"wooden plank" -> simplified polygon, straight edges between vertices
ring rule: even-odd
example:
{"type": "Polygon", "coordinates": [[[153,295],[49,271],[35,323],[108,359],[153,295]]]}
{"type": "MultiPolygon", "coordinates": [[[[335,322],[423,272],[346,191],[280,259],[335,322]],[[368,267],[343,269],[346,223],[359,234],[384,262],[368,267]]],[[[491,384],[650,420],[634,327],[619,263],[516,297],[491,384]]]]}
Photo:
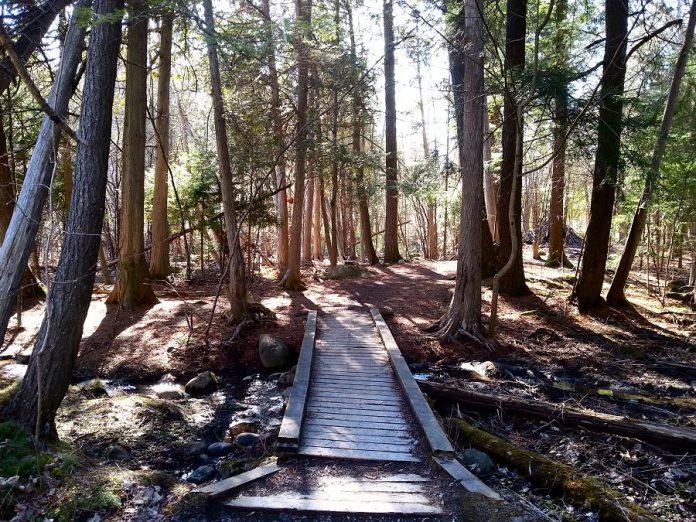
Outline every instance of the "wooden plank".
{"type": "Polygon", "coordinates": [[[397,383],[393,380],[360,378],[356,377],[350,378],[334,377],[327,374],[319,374],[318,371],[313,382],[317,385],[314,387],[319,389],[328,388],[341,388],[345,387],[352,388],[357,388],[361,390],[369,389],[377,391],[381,388],[397,395],[401,395],[397,383]]]}
{"type": "Polygon", "coordinates": [[[355,500],[340,501],[332,500],[324,500],[316,498],[301,498],[277,495],[264,497],[242,497],[224,502],[226,506],[238,509],[259,510],[279,512],[310,512],[354,514],[361,515],[388,514],[415,515],[435,515],[443,512],[439,507],[424,503],[390,502],[355,502],[355,500]]]}
{"type": "Polygon", "coordinates": [[[405,425],[405,421],[400,415],[398,419],[393,416],[383,418],[382,417],[378,418],[366,415],[354,414],[327,413],[321,412],[312,412],[307,418],[319,418],[328,420],[333,419],[346,422],[351,422],[361,423],[365,421],[370,422],[376,422],[386,424],[401,425],[405,425]]]}
{"type": "Polygon", "coordinates": [[[371,313],[389,355],[394,370],[415,416],[422,428],[431,450],[436,454],[453,455],[454,449],[422,394],[388,327],[377,308],[372,308],[371,313]]]}
{"type": "Polygon", "coordinates": [[[315,436],[335,440],[363,440],[367,441],[394,440],[398,442],[405,440],[414,440],[407,432],[395,431],[388,431],[375,429],[356,427],[347,427],[305,424],[303,431],[303,435],[315,436]]]}
{"type": "Polygon", "coordinates": [[[200,495],[209,498],[215,498],[228,493],[250,482],[269,475],[280,470],[275,462],[269,464],[263,465],[246,472],[240,474],[191,491],[190,494],[195,495],[200,495]]]}
{"type": "Polygon", "coordinates": [[[315,336],[316,331],[317,311],[309,311],[305,331],[291,392],[278,436],[277,446],[282,449],[289,450],[296,450],[299,445],[300,435],[307,395],[309,389],[315,336]]]}
{"type": "Polygon", "coordinates": [[[408,453],[402,453],[390,451],[348,450],[350,449],[328,448],[324,448],[308,446],[301,444],[298,453],[302,455],[309,456],[336,458],[352,460],[386,461],[403,462],[420,462],[420,459],[408,453]]]}
{"type": "Polygon", "coordinates": [[[338,491],[349,492],[382,492],[405,493],[422,493],[426,491],[422,482],[392,481],[373,481],[367,480],[357,481],[341,477],[337,480],[322,481],[317,491],[323,491],[325,488],[338,491]]]}
{"type": "Polygon", "coordinates": [[[366,417],[386,417],[390,418],[402,416],[400,408],[387,408],[374,405],[370,406],[366,405],[362,408],[353,408],[337,406],[323,405],[309,405],[306,411],[320,415],[326,414],[345,415],[358,415],[366,417]]]}
{"type": "Polygon", "coordinates": [[[302,447],[322,447],[361,450],[392,451],[402,453],[410,453],[414,443],[399,444],[361,441],[341,441],[304,436],[301,443],[302,447]]]}
{"type": "Polygon", "coordinates": [[[466,489],[471,492],[481,494],[495,500],[501,500],[501,497],[494,491],[481,481],[460,463],[460,462],[453,458],[437,456],[433,458],[436,463],[451,476],[456,480],[466,489]]]}
{"type": "Polygon", "coordinates": [[[365,421],[356,421],[332,419],[314,417],[306,419],[305,423],[309,426],[328,426],[354,428],[366,428],[378,430],[400,431],[404,433],[408,433],[408,427],[405,423],[399,424],[365,421]]]}
{"type": "Polygon", "coordinates": [[[330,399],[340,397],[347,399],[360,400],[369,400],[369,399],[386,401],[391,400],[397,401],[401,399],[395,395],[394,390],[372,390],[365,388],[348,389],[338,387],[332,388],[319,389],[315,388],[311,393],[311,397],[330,399]]]}
{"type": "MultiPolygon", "coordinates": [[[[401,473],[403,474],[385,475],[379,470],[375,476],[348,477],[352,481],[357,483],[364,482],[427,482],[431,479],[417,474],[401,473]]],[[[330,479],[343,479],[343,477],[339,476],[337,477],[330,477],[330,479]]]]}
{"type": "Polygon", "coordinates": [[[349,407],[353,408],[358,407],[383,406],[395,408],[399,411],[402,411],[402,403],[397,399],[392,401],[375,399],[356,399],[341,397],[339,396],[328,399],[312,395],[309,400],[308,405],[313,406],[338,407],[349,407]]]}

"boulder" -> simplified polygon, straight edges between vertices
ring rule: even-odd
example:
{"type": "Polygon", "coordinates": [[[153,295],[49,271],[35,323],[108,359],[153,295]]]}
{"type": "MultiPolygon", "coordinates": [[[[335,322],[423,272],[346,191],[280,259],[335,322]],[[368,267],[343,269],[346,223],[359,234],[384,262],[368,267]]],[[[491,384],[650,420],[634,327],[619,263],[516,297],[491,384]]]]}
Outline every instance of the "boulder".
{"type": "Polygon", "coordinates": [[[264,367],[267,368],[278,368],[287,367],[290,362],[290,351],[288,345],[282,340],[267,334],[262,334],[259,338],[259,356],[264,367]]]}
{"type": "Polygon", "coordinates": [[[133,459],[132,455],[124,448],[119,445],[115,444],[110,446],[107,450],[106,454],[108,461],[129,461],[133,459]]]}
{"type": "Polygon", "coordinates": [[[327,279],[336,280],[360,277],[362,273],[362,268],[358,265],[338,265],[335,267],[328,267],[324,272],[324,277],[327,279]]]}
{"type": "Polygon", "coordinates": [[[380,313],[384,319],[388,319],[394,317],[394,310],[389,306],[384,306],[379,308],[380,313]]]}
{"type": "Polygon", "coordinates": [[[214,467],[210,465],[204,465],[199,467],[189,474],[185,481],[197,484],[205,482],[212,479],[215,475],[216,471],[214,467]]]}
{"type": "Polygon", "coordinates": [[[244,432],[239,434],[235,437],[235,444],[244,447],[250,447],[256,445],[260,440],[260,435],[253,433],[248,432],[244,432]]]}
{"type": "Polygon", "coordinates": [[[279,387],[287,387],[292,385],[294,381],[297,366],[293,366],[291,369],[286,372],[281,374],[278,378],[277,382],[279,387]]]}
{"type": "Polygon", "coordinates": [[[667,288],[671,291],[677,291],[688,284],[689,283],[685,280],[679,279],[674,279],[676,280],[671,280],[666,283],[667,288]]]}
{"type": "Polygon", "coordinates": [[[463,451],[461,457],[461,461],[475,474],[480,477],[485,478],[491,476],[496,471],[496,467],[488,455],[485,453],[475,449],[470,448],[463,451]]]}
{"type": "Polygon", "coordinates": [[[184,390],[191,395],[205,395],[214,392],[218,386],[218,380],[214,373],[208,371],[201,373],[186,383],[184,390]]]}
{"type": "Polygon", "coordinates": [[[212,456],[222,456],[231,453],[233,449],[233,445],[229,443],[225,442],[217,442],[210,445],[207,449],[207,453],[212,456]]]}
{"type": "Polygon", "coordinates": [[[195,441],[181,444],[175,448],[175,452],[178,454],[191,457],[198,455],[202,453],[207,449],[208,445],[203,442],[195,441]]]}
{"type": "Polygon", "coordinates": [[[183,388],[179,385],[167,383],[164,383],[155,385],[154,389],[158,398],[165,400],[179,400],[185,398],[185,393],[183,388]]]}

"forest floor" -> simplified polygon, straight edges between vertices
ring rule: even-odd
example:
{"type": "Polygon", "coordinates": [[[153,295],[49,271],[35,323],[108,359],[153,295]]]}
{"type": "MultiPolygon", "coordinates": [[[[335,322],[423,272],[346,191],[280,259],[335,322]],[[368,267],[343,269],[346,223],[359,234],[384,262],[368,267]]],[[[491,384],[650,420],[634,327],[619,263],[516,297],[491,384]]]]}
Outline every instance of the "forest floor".
{"type": "MultiPolygon", "coordinates": [[[[264,332],[284,339],[297,354],[300,347],[307,309],[327,313],[340,309],[375,306],[388,311],[387,320],[400,347],[418,378],[451,383],[481,391],[564,404],[682,427],[696,427],[696,374],[675,373],[662,362],[696,366],[695,325],[689,308],[668,298],[664,307],[654,288],[648,294],[643,273],[630,281],[627,296],[634,306],[629,310],[606,309],[591,315],[581,315],[568,301],[576,271],[547,268],[525,249],[525,268],[531,294],[517,298],[503,297],[500,303],[499,348],[493,352],[473,344],[442,345],[423,331],[446,311],[454,284],[455,262],[415,261],[398,265],[363,268],[360,277],[327,280],[319,263],[305,269],[306,292],[287,292],[278,288],[276,272],[264,268],[249,285],[253,299],[276,313],[243,329],[235,338],[221,311],[227,302],[221,297],[207,340],[205,334],[217,287],[217,272],[212,269],[191,282],[177,281],[156,290],[160,303],[131,313],[105,304],[105,291],[95,292],[85,327],[73,385],[59,413],[58,428],[63,443],[42,471],[43,489],[33,480],[4,497],[0,519],[15,510],[27,519],[46,514],[62,520],[168,520],[180,513],[202,512],[181,499],[193,487],[184,480],[205,461],[200,448],[230,437],[229,425],[254,426],[263,443],[250,449],[238,448],[215,462],[220,477],[251,468],[269,457],[282,414],[283,392],[276,384],[278,375],[262,368],[258,355],[258,336],[264,332]],[[220,377],[219,391],[201,398],[169,399],[164,393],[207,369],[220,377]]],[[[604,482],[665,520],[696,520],[696,453],[503,413],[489,414],[461,409],[458,415],[520,446],[569,465],[604,482]]],[[[596,520],[596,513],[541,490],[502,465],[486,481],[508,500],[518,503],[540,519],[596,520]]],[[[6,386],[21,376],[44,312],[42,303],[22,312],[22,329],[12,320],[0,359],[0,377],[6,386]]],[[[484,282],[484,317],[489,316],[490,282],[484,282]]],[[[200,521],[216,515],[209,513],[200,515],[200,521]]]]}

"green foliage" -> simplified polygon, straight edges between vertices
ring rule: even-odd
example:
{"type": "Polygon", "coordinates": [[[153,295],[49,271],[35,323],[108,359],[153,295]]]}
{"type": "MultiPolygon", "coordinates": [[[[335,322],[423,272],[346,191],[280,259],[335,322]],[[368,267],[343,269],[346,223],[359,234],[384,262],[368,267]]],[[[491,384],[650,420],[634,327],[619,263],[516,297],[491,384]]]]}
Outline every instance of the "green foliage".
{"type": "Polygon", "coordinates": [[[26,432],[16,424],[12,422],[2,422],[0,425],[0,476],[5,477],[11,477],[16,475],[22,477],[32,474],[40,474],[45,466],[51,459],[50,455],[36,452],[30,439],[26,432]]]}

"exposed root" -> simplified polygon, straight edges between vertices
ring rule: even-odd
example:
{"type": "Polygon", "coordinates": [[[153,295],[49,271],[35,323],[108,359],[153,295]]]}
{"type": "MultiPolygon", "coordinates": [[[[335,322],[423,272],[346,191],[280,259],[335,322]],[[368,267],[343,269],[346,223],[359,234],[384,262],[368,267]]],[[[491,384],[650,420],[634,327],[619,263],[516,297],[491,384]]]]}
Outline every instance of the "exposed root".
{"type": "Polygon", "coordinates": [[[462,327],[461,321],[456,320],[446,315],[426,328],[425,331],[431,334],[429,337],[438,339],[442,344],[454,344],[460,346],[465,346],[461,341],[462,337],[467,340],[472,341],[492,352],[499,348],[499,344],[494,340],[487,337],[478,325],[462,327]]]}

